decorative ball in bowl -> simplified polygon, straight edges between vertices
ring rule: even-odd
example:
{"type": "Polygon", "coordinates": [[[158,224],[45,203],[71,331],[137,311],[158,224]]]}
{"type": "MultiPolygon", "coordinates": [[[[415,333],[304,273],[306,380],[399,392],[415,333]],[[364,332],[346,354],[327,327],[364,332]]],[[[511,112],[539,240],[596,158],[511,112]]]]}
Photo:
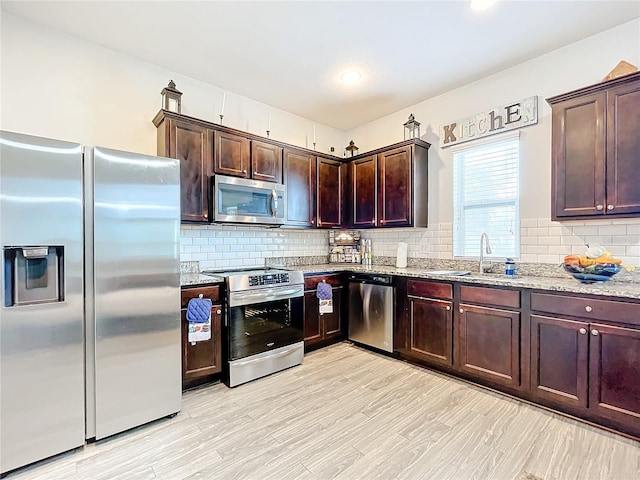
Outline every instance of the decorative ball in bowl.
{"type": "Polygon", "coordinates": [[[595,263],[591,265],[581,266],[578,264],[570,264],[564,263],[563,266],[564,270],[571,274],[576,279],[582,283],[589,284],[598,283],[602,283],[610,280],[612,276],[616,274],[621,270],[621,266],[619,264],[607,263],[595,263]]]}

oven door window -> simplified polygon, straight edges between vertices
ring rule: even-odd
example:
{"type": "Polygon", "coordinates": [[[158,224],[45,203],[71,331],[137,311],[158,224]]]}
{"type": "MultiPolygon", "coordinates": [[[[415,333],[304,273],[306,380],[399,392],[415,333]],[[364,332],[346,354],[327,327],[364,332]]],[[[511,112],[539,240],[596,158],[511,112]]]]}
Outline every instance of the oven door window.
{"type": "Polygon", "coordinates": [[[237,307],[233,307],[229,309],[230,318],[229,323],[230,360],[234,360],[295,343],[303,340],[303,330],[302,309],[303,301],[301,297],[297,298],[237,307]]]}

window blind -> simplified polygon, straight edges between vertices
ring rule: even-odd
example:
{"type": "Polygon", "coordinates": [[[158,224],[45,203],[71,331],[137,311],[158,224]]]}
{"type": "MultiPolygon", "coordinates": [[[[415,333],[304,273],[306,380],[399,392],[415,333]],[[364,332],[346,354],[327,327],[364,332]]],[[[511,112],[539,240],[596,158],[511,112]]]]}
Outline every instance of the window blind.
{"type": "Polygon", "coordinates": [[[497,136],[454,148],[454,218],[453,231],[454,256],[465,257],[480,257],[480,238],[483,232],[488,234],[492,251],[491,257],[519,257],[519,131],[497,136]]]}

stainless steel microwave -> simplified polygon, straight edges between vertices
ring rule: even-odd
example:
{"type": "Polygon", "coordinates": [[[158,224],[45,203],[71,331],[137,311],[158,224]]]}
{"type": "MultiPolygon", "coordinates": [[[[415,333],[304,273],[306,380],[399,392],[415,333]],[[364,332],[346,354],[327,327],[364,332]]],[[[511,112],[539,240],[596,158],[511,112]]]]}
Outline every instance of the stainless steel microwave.
{"type": "Polygon", "coordinates": [[[286,190],[285,185],[276,183],[218,175],[214,175],[213,180],[214,186],[213,202],[214,222],[243,223],[254,224],[281,225],[285,223],[286,205],[286,190]]]}

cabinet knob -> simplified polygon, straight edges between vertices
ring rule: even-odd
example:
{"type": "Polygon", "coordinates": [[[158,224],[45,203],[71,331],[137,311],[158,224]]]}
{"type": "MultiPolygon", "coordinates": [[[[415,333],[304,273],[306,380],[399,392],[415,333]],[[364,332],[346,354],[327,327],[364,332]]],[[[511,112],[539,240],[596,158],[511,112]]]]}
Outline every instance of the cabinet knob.
{"type": "Polygon", "coordinates": [[[595,329],[594,328],[591,332],[591,333],[593,336],[597,336],[599,335],[599,331],[595,329]]]}
{"type": "Polygon", "coordinates": [[[583,335],[587,333],[587,330],[584,328],[580,328],[579,331],[579,333],[583,335]]]}
{"type": "Polygon", "coordinates": [[[465,312],[464,311],[461,307],[459,310],[459,311],[461,314],[465,312]]]}
{"type": "Polygon", "coordinates": [[[222,313],[220,309],[219,308],[216,312],[216,314],[220,315],[222,313]]]}
{"type": "Polygon", "coordinates": [[[384,218],[383,220],[380,221],[381,224],[384,224],[385,222],[384,218]]]}
{"type": "Polygon", "coordinates": [[[588,312],[592,312],[593,310],[594,309],[590,306],[588,304],[585,308],[585,311],[588,312]]]}
{"type": "Polygon", "coordinates": [[[451,306],[447,306],[444,308],[448,311],[450,311],[451,310],[451,306]]]}
{"type": "Polygon", "coordinates": [[[253,176],[257,176],[258,174],[258,172],[254,171],[252,174],[253,176]]]}
{"type": "Polygon", "coordinates": [[[608,206],[607,204],[607,210],[611,211],[612,210],[614,209],[614,205],[609,204],[608,206]]]}
{"type": "Polygon", "coordinates": [[[245,170],[244,168],[242,171],[243,174],[246,174],[247,172],[246,168],[245,170]]]}
{"type": "Polygon", "coordinates": [[[311,224],[315,224],[315,220],[313,218],[311,221],[311,224]]]}
{"type": "Polygon", "coordinates": [[[595,208],[599,211],[602,211],[604,207],[602,206],[604,205],[599,204],[595,206],[597,207],[595,208]]]}

